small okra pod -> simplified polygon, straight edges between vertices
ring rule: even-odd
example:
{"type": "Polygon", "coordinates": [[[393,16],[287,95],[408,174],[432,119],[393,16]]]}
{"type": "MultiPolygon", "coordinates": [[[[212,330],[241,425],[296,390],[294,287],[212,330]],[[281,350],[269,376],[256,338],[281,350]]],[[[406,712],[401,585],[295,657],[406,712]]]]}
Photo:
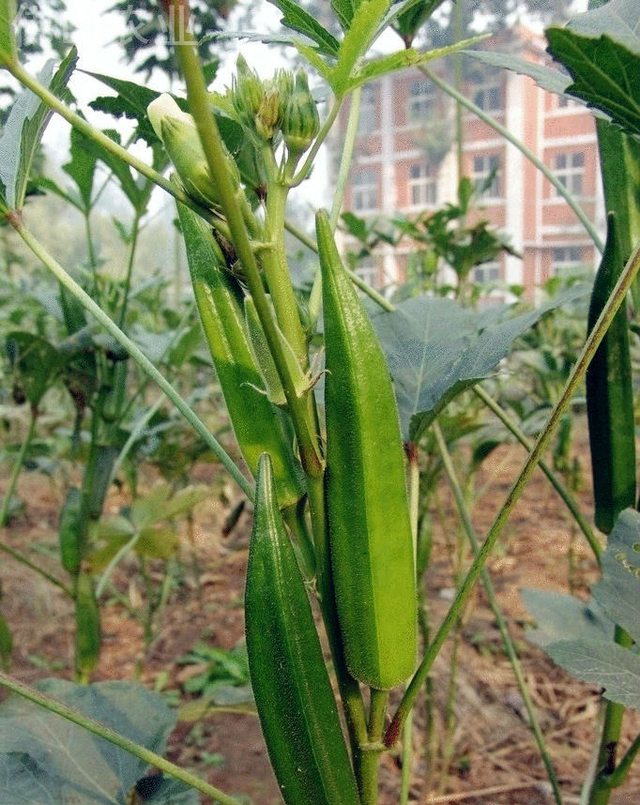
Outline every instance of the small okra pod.
{"type": "Polygon", "coordinates": [[[326,212],[320,211],[316,221],[322,281],[326,360],[325,410],[327,450],[326,491],[329,546],[339,622],[344,641],[347,667],[355,678],[375,688],[386,689],[399,684],[412,674],[417,658],[416,624],[417,616],[414,553],[405,480],[404,455],[397,408],[386,361],[368,315],[340,260],[326,212]]]}
{"type": "Polygon", "coordinates": [[[252,686],[263,733],[271,762],[286,805],[360,805],[357,789],[341,727],[336,704],[304,583],[278,507],[269,455],[261,456],[257,474],[254,523],[250,545],[245,600],[246,640],[252,686]]]}
{"type": "Polygon", "coordinates": [[[83,534],[82,521],[82,495],[79,489],[72,486],[68,491],[64,504],[61,511],[59,527],[59,549],[61,564],[66,571],[73,576],[79,572],[82,556],[82,538],[83,534]]]}
{"type": "Polygon", "coordinates": [[[75,593],[76,639],[76,655],[75,660],[76,674],[80,681],[87,682],[98,662],[102,643],[100,610],[95,595],[93,580],[91,574],[81,568],[76,578],[75,593]]]}

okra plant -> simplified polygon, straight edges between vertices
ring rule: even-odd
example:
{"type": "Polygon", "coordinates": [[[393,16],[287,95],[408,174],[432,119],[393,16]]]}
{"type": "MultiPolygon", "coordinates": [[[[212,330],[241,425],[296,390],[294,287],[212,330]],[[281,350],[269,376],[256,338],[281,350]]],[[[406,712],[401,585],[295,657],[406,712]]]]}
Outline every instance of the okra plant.
{"type": "MultiPolygon", "coordinates": [[[[335,0],[330,5],[343,33],[336,37],[292,0],[273,0],[292,35],[288,42],[322,81],[326,101],[320,111],[305,69],[261,79],[241,56],[226,92],[210,92],[190,29],[188,0],[163,0],[157,11],[166,14],[187,95],[174,97],[104,76],[99,78],[120,93],[110,108],[135,119],[155,155],[153,166],[138,158],[69,107],[64,91],[73,60],[49,82],[33,78],[20,62],[11,30],[11,2],[0,2],[0,60],[25,89],[30,111],[15,123],[22,137],[11,143],[14,169],[0,163],[5,219],[78,304],[96,318],[173,402],[255,503],[245,597],[247,651],[256,705],[272,766],[286,805],[376,805],[380,756],[402,742],[404,772],[399,801],[409,801],[413,709],[434,662],[480,578],[494,611],[556,803],[563,797],[510,635],[484,565],[586,373],[592,443],[607,459],[595,461],[596,525],[612,535],[613,550],[604,551],[571,496],[549,468],[545,467],[601,562],[604,575],[597,598],[606,612],[605,638],[576,646],[561,640],[545,648],[582,678],[604,682],[609,698],[597,761],[585,787],[585,803],[601,805],[624,779],[640,747],[637,739],[619,761],[615,755],[625,705],[638,707],[640,693],[609,682],[596,661],[608,650],[626,673],[638,669],[637,628],[613,594],[615,578],[623,574],[626,595],[637,594],[637,564],[628,535],[639,516],[623,509],[634,503],[633,404],[628,371],[627,293],[635,290],[640,257],[637,241],[637,174],[604,176],[610,213],[607,244],[593,294],[586,342],[536,442],[528,447],[528,458],[483,542],[475,535],[442,429],[445,408],[459,394],[476,386],[508,352],[511,342],[553,307],[585,296],[585,286],[573,287],[548,305],[517,317],[503,309],[477,313],[447,298],[424,295],[394,305],[365,287],[378,309],[366,307],[339,255],[334,236],[353,147],[361,85],[390,71],[416,65],[462,104],[474,106],[427,69],[426,62],[476,44],[471,40],[437,51],[421,52],[408,47],[383,57],[368,55],[379,36],[390,27],[408,44],[439,1],[335,0]],[[176,390],[95,300],[78,285],[27,228],[22,206],[31,157],[51,111],[57,112],[115,164],[133,170],[174,197],[201,324],[251,484],[176,390]],[[417,584],[428,554],[418,541],[421,445],[428,442],[441,456],[473,554],[444,620],[420,648],[417,639],[417,584]],[[304,305],[293,290],[285,246],[288,195],[310,175],[317,154],[345,102],[350,105],[348,131],[331,211],[317,211],[314,243],[319,265],[310,298],[304,305]],[[322,654],[321,632],[328,638],[330,661],[322,654]],[[312,612],[316,600],[323,621],[320,630],[312,612]]],[[[609,6],[547,33],[552,53],[572,74],[561,90],[596,107],[603,116],[601,145],[610,158],[606,139],[624,138],[625,154],[637,156],[640,130],[632,78],[640,60],[637,37],[609,23],[608,9],[637,29],[638,10],[630,0],[611,0],[609,6]]],[[[138,732],[97,723],[86,697],[84,713],[69,706],[70,690],[59,690],[60,701],[2,675],[5,686],[223,804],[237,801],[161,757],[162,739],[144,746],[138,732]]],[[[62,558],[85,596],[93,595],[76,546],[66,545],[62,558]]],[[[19,763],[25,745],[9,741],[2,763],[19,763]]],[[[65,508],[64,529],[75,520],[77,493],[65,508]]],[[[492,409],[518,434],[518,429],[498,405],[492,409]]]]}

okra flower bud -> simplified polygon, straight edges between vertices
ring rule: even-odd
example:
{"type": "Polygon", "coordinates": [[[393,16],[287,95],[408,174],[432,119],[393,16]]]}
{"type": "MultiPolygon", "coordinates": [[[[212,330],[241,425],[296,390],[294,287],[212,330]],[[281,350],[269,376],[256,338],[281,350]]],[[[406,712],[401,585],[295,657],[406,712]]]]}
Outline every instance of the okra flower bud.
{"type": "Polygon", "coordinates": [[[264,94],[264,88],[261,80],[255,71],[251,70],[243,56],[239,55],[237,61],[237,71],[233,79],[232,103],[235,109],[242,119],[253,122],[259,110],[264,94]]]}
{"type": "MultiPolygon", "coordinates": [[[[198,203],[209,208],[219,205],[219,197],[216,185],[208,167],[198,132],[192,116],[181,111],[174,99],[169,94],[163,94],[148,105],[148,115],[155,132],[162,141],[182,183],[186,192],[198,203]]],[[[238,178],[237,168],[234,161],[229,156],[229,162],[238,178]]]]}
{"type": "Polygon", "coordinates": [[[279,128],[282,121],[282,114],[280,96],[279,91],[275,88],[270,88],[265,93],[255,118],[255,127],[258,135],[266,140],[271,140],[279,128]]]}
{"type": "Polygon", "coordinates": [[[310,92],[306,75],[303,71],[299,71],[296,76],[296,85],[285,110],[282,128],[286,145],[291,153],[300,154],[306,150],[318,133],[319,127],[319,118],[315,102],[310,92]]]}

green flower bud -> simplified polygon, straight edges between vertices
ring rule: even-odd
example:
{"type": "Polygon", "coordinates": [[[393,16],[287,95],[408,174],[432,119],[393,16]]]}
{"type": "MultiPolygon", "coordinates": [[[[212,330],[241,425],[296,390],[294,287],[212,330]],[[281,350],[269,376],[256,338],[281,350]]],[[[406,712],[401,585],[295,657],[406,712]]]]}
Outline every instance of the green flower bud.
{"type": "Polygon", "coordinates": [[[300,154],[306,150],[318,133],[319,127],[319,118],[317,108],[308,86],[307,76],[303,71],[299,71],[296,76],[296,85],[285,110],[282,128],[286,145],[291,153],[300,154]]]}
{"type": "Polygon", "coordinates": [[[267,140],[271,140],[280,126],[282,119],[282,112],[280,102],[280,92],[275,88],[270,88],[265,93],[255,118],[255,125],[257,133],[263,138],[267,140]]]}
{"type": "Polygon", "coordinates": [[[237,71],[232,80],[232,100],[235,110],[243,120],[253,121],[260,108],[264,94],[264,90],[262,82],[256,73],[250,69],[245,59],[239,54],[237,61],[237,71]]]}
{"type": "MultiPolygon", "coordinates": [[[[167,94],[163,94],[149,105],[147,110],[150,121],[156,133],[162,141],[181,181],[185,190],[197,203],[210,208],[220,205],[217,187],[208,167],[198,132],[192,116],[181,111],[173,98],[167,94]]],[[[239,182],[239,174],[234,160],[229,156],[229,162],[237,182],[239,182]]]]}

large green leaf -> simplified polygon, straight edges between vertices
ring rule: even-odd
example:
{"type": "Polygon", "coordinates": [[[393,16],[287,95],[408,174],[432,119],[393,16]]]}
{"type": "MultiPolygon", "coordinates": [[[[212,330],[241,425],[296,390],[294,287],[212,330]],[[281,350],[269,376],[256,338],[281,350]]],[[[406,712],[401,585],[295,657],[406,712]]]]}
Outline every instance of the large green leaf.
{"type": "Polygon", "coordinates": [[[602,557],[602,579],[593,589],[594,597],[612,621],[625,629],[640,646],[640,513],[632,509],[627,509],[620,514],[608,539],[607,548],[602,557]]]}
{"type": "MultiPolygon", "coordinates": [[[[178,805],[197,805],[199,798],[193,790],[173,781],[145,780],[149,770],[143,761],[72,723],[13,694],[0,708],[0,802],[9,805],[125,805],[134,786],[148,795],[145,801],[178,805]]],[[[158,754],[164,753],[168,735],[175,723],[175,716],[159,697],[137,683],[123,682],[106,682],[85,686],[59,680],[46,680],[35,685],[41,690],[158,754]]]]}
{"type": "Polygon", "coordinates": [[[0,0],[0,60],[8,62],[15,58],[16,47],[12,28],[12,24],[16,14],[16,4],[15,0],[0,0]]]}
{"type": "MultiPolygon", "coordinates": [[[[23,205],[32,164],[44,132],[52,113],[48,106],[29,90],[22,90],[11,110],[0,141],[0,181],[4,188],[4,196],[7,206],[11,209],[20,209],[23,205]]],[[[59,97],[63,95],[68,81],[77,61],[77,52],[74,47],[53,74],[54,61],[47,62],[38,77],[39,82],[48,88],[55,95],[59,97]]]]}
{"type": "Polygon", "coordinates": [[[529,641],[543,648],[557,641],[583,638],[599,640],[608,638],[613,641],[614,625],[604,614],[597,602],[590,602],[588,605],[573,596],[552,591],[528,588],[520,591],[528,613],[536,620],[537,628],[526,631],[526,636],[529,641]]]}
{"type": "Polygon", "coordinates": [[[555,662],[563,667],[573,676],[582,681],[603,687],[606,699],[640,710],[640,656],[628,649],[621,647],[612,641],[581,639],[555,642],[546,647],[546,651],[555,662]]]}
{"type": "Polygon", "coordinates": [[[76,185],[84,210],[88,211],[91,207],[91,200],[94,178],[98,156],[95,149],[87,148],[86,138],[76,129],[72,128],[70,138],[70,161],[63,166],[64,170],[76,185]]]}
{"type": "Polygon", "coordinates": [[[54,381],[65,360],[51,343],[40,336],[24,331],[16,331],[8,333],[5,347],[14,376],[15,382],[19,384],[23,391],[26,398],[33,407],[37,407],[46,392],[54,381]]]}
{"type": "Polygon", "coordinates": [[[623,45],[636,54],[640,54],[640,8],[636,0],[609,0],[598,7],[577,15],[570,20],[567,26],[577,34],[590,37],[598,37],[605,34],[623,45]]]}
{"type": "Polygon", "coordinates": [[[480,313],[462,307],[452,300],[424,295],[400,303],[394,312],[377,313],[372,320],[381,341],[394,382],[404,440],[416,441],[442,409],[457,395],[488,375],[510,350],[513,340],[525,332],[549,310],[585,298],[589,289],[583,285],[576,285],[531,312],[514,317],[510,305],[480,313]]]}
{"type": "Polygon", "coordinates": [[[640,53],[635,53],[608,35],[596,38],[579,35],[569,28],[550,28],[546,31],[550,52],[571,74],[574,82],[567,88],[567,92],[609,115],[613,121],[629,133],[640,136],[640,99],[638,95],[638,85],[640,74],[640,53]]]}
{"type": "Polygon", "coordinates": [[[532,78],[543,90],[571,98],[566,91],[571,82],[571,78],[565,73],[538,63],[532,62],[511,54],[495,51],[472,50],[464,51],[464,55],[471,57],[491,67],[503,68],[532,78]]]}

